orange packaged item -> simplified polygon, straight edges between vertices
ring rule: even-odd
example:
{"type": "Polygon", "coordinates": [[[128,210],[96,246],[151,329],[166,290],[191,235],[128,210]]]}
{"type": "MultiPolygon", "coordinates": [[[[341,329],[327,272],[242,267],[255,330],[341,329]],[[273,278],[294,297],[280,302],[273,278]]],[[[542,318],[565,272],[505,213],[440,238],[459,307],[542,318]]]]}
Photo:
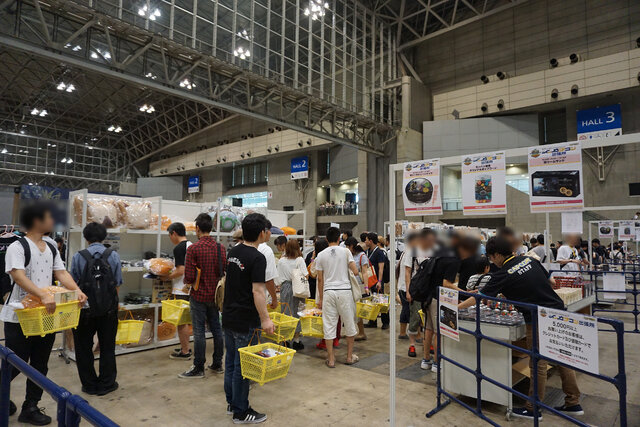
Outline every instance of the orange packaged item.
{"type": "MultiPolygon", "coordinates": [[[[167,216],[166,215],[162,215],[161,222],[161,230],[166,231],[171,223],[172,225],[172,220],[167,216]]],[[[155,214],[151,216],[151,223],[150,221],[151,228],[156,228],[156,227],[158,223],[158,216],[159,215],[155,214]]]]}
{"type": "Polygon", "coordinates": [[[167,340],[173,338],[175,335],[177,330],[176,326],[166,322],[162,322],[157,326],[158,338],[159,341],[167,340]]]}
{"type": "Polygon", "coordinates": [[[152,258],[152,259],[145,261],[145,267],[152,273],[158,276],[165,276],[171,273],[175,266],[174,261],[168,258],[152,258]]]}
{"type": "Polygon", "coordinates": [[[194,231],[196,231],[195,227],[195,223],[193,222],[184,222],[184,224],[186,231],[196,232],[194,231]]]}
{"type": "MultiPolygon", "coordinates": [[[[25,309],[30,308],[42,307],[44,305],[39,297],[31,294],[27,294],[21,302],[25,309]]],[[[54,296],[55,293],[61,293],[68,292],[68,289],[62,287],[56,286],[50,286],[43,289],[50,295],[54,296]]]]}

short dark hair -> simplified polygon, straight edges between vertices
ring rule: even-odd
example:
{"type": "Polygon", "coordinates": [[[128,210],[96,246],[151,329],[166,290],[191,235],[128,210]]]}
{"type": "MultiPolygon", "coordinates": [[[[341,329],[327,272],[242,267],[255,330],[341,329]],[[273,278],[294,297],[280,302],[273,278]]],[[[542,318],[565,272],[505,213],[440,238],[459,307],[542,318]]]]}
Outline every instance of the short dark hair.
{"type": "Polygon", "coordinates": [[[513,254],[512,246],[510,242],[504,237],[500,236],[495,236],[488,239],[486,246],[486,251],[487,255],[499,255],[508,256],[513,254]]]}
{"type": "Polygon", "coordinates": [[[515,233],[513,229],[509,227],[500,227],[497,232],[497,236],[504,237],[506,236],[511,237],[515,237],[515,233]]]}
{"type": "Polygon", "coordinates": [[[252,213],[247,215],[246,215],[242,221],[242,225],[243,239],[247,242],[252,243],[257,241],[261,233],[267,229],[268,221],[265,216],[259,213],[252,213]]]}
{"type": "Polygon", "coordinates": [[[167,230],[169,234],[175,233],[179,236],[186,236],[186,229],[183,223],[179,222],[173,222],[168,226],[167,230]]]}
{"type": "Polygon", "coordinates": [[[48,203],[40,202],[36,202],[27,205],[22,208],[20,215],[20,223],[26,230],[30,230],[34,225],[35,221],[38,220],[43,221],[48,213],[51,214],[51,207],[48,203]]]}
{"type": "Polygon", "coordinates": [[[473,255],[477,254],[480,245],[480,241],[473,237],[469,236],[461,237],[458,247],[463,250],[473,255]]]}
{"type": "Polygon", "coordinates": [[[274,243],[276,246],[281,245],[286,245],[288,240],[287,239],[284,235],[279,235],[281,236],[276,237],[274,241],[274,243]]]}
{"type": "Polygon", "coordinates": [[[64,239],[63,238],[58,236],[57,238],[56,236],[55,240],[54,238],[55,242],[60,243],[64,243],[64,239]]]}
{"type": "Polygon", "coordinates": [[[347,238],[352,237],[353,233],[352,235],[352,231],[348,230],[344,231],[343,230],[342,234],[346,234],[347,236],[347,238]]]}
{"type": "Polygon", "coordinates": [[[544,239],[544,235],[543,234],[539,234],[537,237],[537,240],[538,244],[539,244],[543,245],[545,241],[544,239]]]}
{"type": "Polygon", "coordinates": [[[435,231],[432,229],[428,227],[425,227],[420,230],[420,236],[423,238],[425,238],[431,235],[435,235],[435,231]]]}
{"type": "Polygon", "coordinates": [[[365,242],[366,238],[367,238],[368,234],[367,232],[362,232],[360,235],[360,240],[361,242],[365,242]]]}
{"type": "Polygon", "coordinates": [[[210,233],[212,230],[213,226],[213,222],[211,216],[207,213],[201,213],[196,217],[195,224],[198,229],[202,232],[206,233],[210,233]]]}
{"type": "Polygon", "coordinates": [[[419,238],[420,236],[420,234],[418,233],[412,232],[408,234],[406,239],[408,243],[409,242],[412,242],[419,238]]]}
{"type": "Polygon", "coordinates": [[[489,267],[490,267],[490,263],[487,257],[485,256],[477,256],[475,259],[475,270],[476,274],[483,274],[488,266],[489,267]]]}
{"type": "Polygon", "coordinates": [[[375,244],[378,244],[378,235],[374,232],[370,232],[367,234],[367,238],[375,244]]]}
{"type": "Polygon", "coordinates": [[[329,227],[327,230],[326,235],[327,241],[330,243],[335,243],[339,241],[340,234],[340,230],[336,227],[329,227]]]}
{"type": "Polygon", "coordinates": [[[314,249],[316,256],[323,250],[327,248],[328,246],[328,241],[324,238],[318,238],[315,243],[314,245],[314,249]]]}
{"type": "Polygon", "coordinates": [[[345,244],[346,247],[360,247],[360,245],[358,243],[357,239],[351,236],[346,239],[345,244]]]}
{"type": "Polygon", "coordinates": [[[265,216],[266,225],[266,229],[271,230],[271,229],[273,226],[270,220],[268,220],[265,216]]]}
{"type": "Polygon", "coordinates": [[[83,235],[87,242],[92,243],[101,242],[105,239],[107,235],[107,231],[105,226],[99,223],[95,222],[91,222],[84,227],[83,231],[83,235]]]}
{"type": "Polygon", "coordinates": [[[592,238],[592,244],[596,244],[600,245],[601,243],[599,239],[598,238],[594,238],[593,240],[592,238]]]}
{"type": "Polygon", "coordinates": [[[538,242],[536,237],[532,237],[530,240],[530,243],[533,244],[537,244],[538,242]]]}

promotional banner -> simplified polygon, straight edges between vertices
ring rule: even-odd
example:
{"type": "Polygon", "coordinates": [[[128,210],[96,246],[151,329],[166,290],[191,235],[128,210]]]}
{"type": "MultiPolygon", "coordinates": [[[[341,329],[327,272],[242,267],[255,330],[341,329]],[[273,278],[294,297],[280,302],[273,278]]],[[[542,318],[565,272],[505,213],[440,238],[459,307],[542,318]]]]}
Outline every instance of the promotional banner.
{"type": "Polygon", "coordinates": [[[440,158],[435,159],[425,160],[405,163],[403,173],[403,191],[404,211],[406,216],[438,215],[442,213],[442,206],[440,194],[440,158]]]}
{"type": "Polygon", "coordinates": [[[595,317],[538,306],[538,332],[540,354],[569,365],[595,374],[599,374],[598,339],[598,330],[597,321],[595,317]]]}
{"type": "Polygon", "coordinates": [[[529,147],[528,160],[530,179],[530,208],[532,213],[582,210],[584,205],[581,146],[578,142],[529,147]]]}
{"type": "Polygon", "coordinates": [[[632,221],[619,221],[619,240],[630,240],[635,237],[635,222],[631,220],[632,221]]]}
{"type": "Polygon", "coordinates": [[[458,291],[456,290],[443,287],[439,287],[438,315],[439,317],[439,329],[441,334],[457,341],[459,341],[458,319],[458,291]]]}
{"type": "Polygon", "coordinates": [[[505,152],[488,153],[471,155],[462,157],[462,191],[463,215],[499,214],[506,214],[505,152]]]}
{"type": "Polygon", "coordinates": [[[614,228],[613,221],[602,221],[598,222],[598,232],[599,238],[613,238],[614,236],[614,228]]]}

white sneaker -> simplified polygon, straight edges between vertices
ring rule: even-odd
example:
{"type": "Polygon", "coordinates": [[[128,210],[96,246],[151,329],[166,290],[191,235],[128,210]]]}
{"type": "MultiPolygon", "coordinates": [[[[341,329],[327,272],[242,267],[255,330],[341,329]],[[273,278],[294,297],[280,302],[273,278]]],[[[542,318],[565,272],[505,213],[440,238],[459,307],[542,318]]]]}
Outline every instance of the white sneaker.
{"type": "Polygon", "coordinates": [[[428,359],[430,360],[424,359],[422,359],[421,364],[421,366],[420,366],[422,370],[428,370],[432,369],[433,359],[428,359]]]}
{"type": "Polygon", "coordinates": [[[437,373],[438,371],[438,364],[436,363],[432,363],[431,370],[433,373],[437,373]]]}

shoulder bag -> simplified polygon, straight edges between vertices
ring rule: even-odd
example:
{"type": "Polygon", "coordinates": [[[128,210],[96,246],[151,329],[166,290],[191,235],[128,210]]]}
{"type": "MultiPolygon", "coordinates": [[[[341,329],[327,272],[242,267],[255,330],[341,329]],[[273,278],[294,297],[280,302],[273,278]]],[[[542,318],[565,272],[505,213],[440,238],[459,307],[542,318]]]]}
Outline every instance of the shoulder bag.
{"type": "Polygon", "coordinates": [[[350,269],[349,255],[345,250],[345,254],[347,259],[347,269],[349,277],[350,284],[354,302],[360,301],[362,297],[362,293],[361,286],[358,279],[355,275],[350,269]]]}

